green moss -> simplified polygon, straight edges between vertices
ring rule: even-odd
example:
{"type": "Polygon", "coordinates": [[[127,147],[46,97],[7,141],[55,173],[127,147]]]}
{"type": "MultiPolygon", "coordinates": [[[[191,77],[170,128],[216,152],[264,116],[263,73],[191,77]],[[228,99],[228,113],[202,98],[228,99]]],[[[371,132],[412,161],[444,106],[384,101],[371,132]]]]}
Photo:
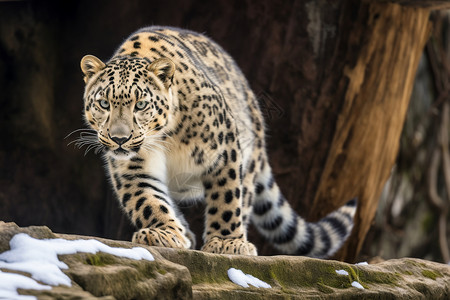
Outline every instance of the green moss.
{"type": "Polygon", "coordinates": [[[163,275],[167,274],[167,271],[162,269],[158,269],[157,272],[163,275]]]}
{"type": "Polygon", "coordinates": [[[105,253],[100,252],[96,254],[87,254],[85,261],[86,264],[94,266],[103,266],[110,265],[115,263],[115,260],[113,256],[105,253]]]}
{"type": "MultiPolygon", "coordinates": [[[[413,272],[409,271],[403,271],[402,273],[406,275],[410,275],[410,276],[414,275],[413,272]]],[[[397,272],[396,274],[398,274],[397,272]]]]}
{"type": "MultiPolygon", "coordinates": [[[[296,273],[288,274],[291,273],[286,271],[290,269],[293,268],[287,264],[289,263],[282,261],[277,261],[279,262],[275,263],[269,267],[269,272],[270,278],[279,284],[284,288],[286,289],[294,284],[295,284],[298,279],[294,276],[291,275],[296,273]]],[[[261,274],[262,277],[265,274],[261,274]]],[[[266,280],[269,279],[269,278],[265,278],[266,280]]]]}
{"type": "Polygon", "coordinates": [[[408,265],[415,267],[427,267],[427,265],[423,263],[418,262],[411,259],[405,259],[404,262],[407,266],[408,265]]]}
{"type": "Polygon", "coordinates": [[[360,269],[358,272],[359,281],[364,287],[363,283],[384,284],[390,285],[394,285],[398,282],[402,275],[388,272],[381,272],[371,271],[369,272],[365,270],[360,269]]]}
{"type": "Polygon", "coordinates": [[[333,289],[321,283],[318,283],[317,285],[317,289],[321,292],[326,294],[330,294],[334,293],[333,289]]]}
{"type": "Polygon", "coordinates": [[[150,278],[154,279],[157,278],[157,272],[161,274],[163,273],[161,272],[166,272],[167,274],[167,271],[162,269],[160,266],[154,263],[149,263],[143,264],[139,262],[141,261],[132,261],[131,264],[135,269],[139,271],[145,278],[150,278]]]}
{"type": "Polygon", "coordinates": [[[230,268],[230,264],[229,260],[225,257],[219,256],[215,257],[214,260],[208,260],[204,258],[204,254],[200,253],[196,253],[190,254],[186,252],[180,251],[178,254],[181,262],[191,271],[192,281],[193,284],[210,283],[220,283],[229,282],[228,276],[226,271],[230,268]]]}
{"type": "Polygon", "coordinates": [[[350,284],[354,281],[358,281],[359,283],[360,279],[359,276],[359,272],[357,268],[356,271],[353,267],[349,266],[346,268],[349,274],[350,280],[350,284]]]}
{"type": "Polygon", "coordinates": [[[285,294],[290,295],[296,295],[298,294],[298,290],[297,292],[296,290],[285,287],[281,287],[281,291],[285,294]]]}
{"type": "Polygon", "coordinates": [[[317,283],[317,289],[321,292],[326,294],[330,294],[334,293],[334,290],[331,288],[322,283],[317,283]]]}
{"type": "Polygon", "coordinates": [[[350,288],[353,281],[359,282],[364,288],[368,289],[370,284],[380,284],[395,285],[401,277],[402,275],[385,272],[368,271],[367,269],[356,266],[346,264],[334,263],[320,263],[315,266],[309,266],[308,269],[317,271],[316,277],[312,277],[311,280],[319,283],[318,289],[323,292],[323,286],[330,288],[337,288],[341,289],[346,288],[350,288]],[[341,269],[348,272],[348,276],[338,275],[335,271],[341,269]]]}
{"type": "MultiPolygon", "coordinates": [[[[349,268],[344,267],[340,264],[332,262],[327,262],[316,260],[308,260],[303,263],[303,267],[301,272],[301,276],[300,285],[306,287],[314,288],[318,289],[318,282],[322,285],[322,291],[324,290],[323,286],[330,288],[336,288],[340,289],[347,288],[351,286],[351,281],[344,276],[336,274],[335,270],[342,269],[348,270],[350,275],[354,271],[349,268]]],[[[288,272],[284,275],[289,276],[289,272],[288,272]]]]}
{"type": "Polygon", "coordinates": [[[436,271],[426,270],[422,270],[422,275],[425,277],[429,278],[433,280],[437,280],[435,279],[439,277],[443,277],[443,276],[440,272],[436,271]]]}

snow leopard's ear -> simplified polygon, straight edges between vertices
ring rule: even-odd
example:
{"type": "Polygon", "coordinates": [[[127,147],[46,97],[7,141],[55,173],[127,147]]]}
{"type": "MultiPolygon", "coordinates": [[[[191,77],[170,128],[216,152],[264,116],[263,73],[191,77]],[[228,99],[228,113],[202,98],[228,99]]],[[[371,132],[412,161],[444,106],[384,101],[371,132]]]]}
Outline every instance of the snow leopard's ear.
{"type": "Polygon", "coordinates": [[[81,69],[84,74],[84,79],[85,83],[95,74],[105,68],[105,64],[99,59],[96,57],[92,55],[87,55],[82,58],[82,59],[80,63],[81,69]]]}
{"type": "Polygon", "coordinates": [[[149,71],[153,73],[161,80],[167,90],[170,86],[171,86],[175,70],[175,65],[172,60],[171,60],[167,58],[160,58],[151,63],[147,68],[149,71]]]}

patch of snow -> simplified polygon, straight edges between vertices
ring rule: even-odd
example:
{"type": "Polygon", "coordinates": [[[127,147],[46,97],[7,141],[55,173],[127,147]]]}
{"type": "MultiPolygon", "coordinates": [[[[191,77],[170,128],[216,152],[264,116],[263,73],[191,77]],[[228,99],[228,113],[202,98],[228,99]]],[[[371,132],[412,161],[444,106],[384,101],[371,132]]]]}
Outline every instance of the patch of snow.
{"type": "MultiPolygon", "coordinates": [[[[33,280],[34,279],[52,286],[62,285],[71,286],[71,279],[60,270],[69,268],[66,264],[59,260],[57,255],[72,254],[79,252],[85,252],[94,254],[101,251],[107,253],[117,256],[137,260],[143,259],[153,261],[154,259],[148,250],[141,247],[137,247],[130,249],[110,247],[94,239],[84,240],[46,239],[43,240],[35,239],[24,233],[20,233],[15,235],[10,241],[10,250],[0,254],[0,268],[25,272],[29,273],[33,279],[18,274],[6,273],[2,272],[0,276],[8,278],[10,284],[5,286],[0,278],[0,295],[16,290],[17,288],[34,289],[50,288],[49,286],[41,285],[33,280]]],[[[24,298],[10,298],[13,299],[36,299],[34,298],[24,298]]]]}
{"type": "Polygon", "coordinates": [[[360,262],[358,263],[354,264],[356,265],[368,265],[368,263],[366,262],[360,262]]]}
{"type": "Polygon", "coordinates": [[[249,284],[255,287],[270,288],[271,288],[271,286],[265,282],[251,275],[243,273],[243,271],[234,268],[230,268],[227,272],[229,279],[234,283],[239,285],[243,287],[249,287],[249,284]]]}
{"type": "Polygon", "coordinates": [[[17,288],[25,289],[44,290],[48,290],[52,288],[46,285],[42,285],[38,283],[34,280],[30,278],[23,275],[12,273],[2,272],[0,269],[0,299],[23,300],[33,300],[37,298],[33,296],[18,295],[17,288]]]}
{"type": "Polygon", "coordinates": [[[346,271],[344,270],[343,270],[335,270],[336,273],[340,275],[345,275],[346,276],[350,274],[346,271]]]}
{"type": "MultiPolygon", "coordinates": [[[[59,267],[51,262],[32,260],[25,260],[21,262],[9,262],[1,261],[2,259],[0,256],[0,268],[25,272],[30,274],[32,278],[41,282],[51,285],[56,286],[60,284],[68,286],[71,286],[71,281],[69,277],[63,273],[59,267]]],[[[67,269],[67,265],[66,267],[63,269],[67,269]]]]}
{"type": "Polygon", "coordinates": [[[355,281],[354,281],[350,284],[354,287],[360,289],[364,289],[364,288],[359,282],[355,281]]]}

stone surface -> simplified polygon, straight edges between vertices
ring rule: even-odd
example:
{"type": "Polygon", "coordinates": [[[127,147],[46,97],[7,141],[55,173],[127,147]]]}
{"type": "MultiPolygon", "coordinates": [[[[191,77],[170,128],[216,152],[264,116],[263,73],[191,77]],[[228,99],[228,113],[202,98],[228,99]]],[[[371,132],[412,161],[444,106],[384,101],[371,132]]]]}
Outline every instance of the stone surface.
{"type": "Polygon", "coordinates": [[[235,297],[249,299],[312,299],[324,298],[331,299],[448,299],[450,295],[450,266],[422,260],[406,258],[386,261],[375,265],[354,265],[336,261],[330,261],[314,259],[304,257],[284,256],[262,257],[227,256],[215,255],[203,252],[158,248],[158,252],[165,258],[173,262],[185,265],[190,270],[193,283],[193,294],[195,299],[230,299],[235,297]],[[273,289],[242,288],[233,284],[228,280],[226,271],[232,267],[237,268],[270,284],[273,289]],[[359,282],[365,289],[361,290],[350,286],[353,281],[359,282]],[[337,275],[336,270],[347,270],[348,276],[337,275]]]}
{"type": "MultiPolygon", "coordinates": [[[[72,255],[59,255],[60,260],[69,266],[69,270],[62,270],[72,279],[72,287],[59,286],[49,291],[26,291],[26,294],[38,296],[38,299],[138,299],[146,300],[151,299],[192,299],[192,285],[190,273],[187,268],[164,259],[152,247],[147,247],[156,261],[135,260],[123,258],[100,252],[96,254],[80,253],[72,255]]],[[[26,233],[35,238],[63,238],[71,240],[76,239],[87,239],[93,237],[58,234],[54,234],[46,226],[21,228],[13,223],[0,223],[0,253],[9,249],[9,241],[16,233],[26,233]]],[[[96,239],[112,247],[132,248],[136,246],[129,242],[124,242],[101,239],[96,239]]]]}
{"type": "MultiPolygon", "coordinates": [[[[40,299],[208,299],[400,299],[450,299],[450,266],[422,260],[406,258],[387,261],[372,265],[354,265],[336,261],[329,261],[289,256],[253,257],[211,254],[197,251],[152,247],[145,247],[154,255],[155,261],[135,261],[102,253],[94,254],[78,253],[74,255],[63,255],[59,258],[69,265],[69,269],[63,271],[72,279],[72,287],[58,286],[49,291],[22,291],[23,294],[35,295],[40,299]],[[260,279],[271,285],[271,289],[253,288],[243,288],[231,282],[227,275],[227,270],[232,267],[239,269],[260,279]],[[365,289],[357,289],[350,284],[354,281],[359,282],[365,289]],[[338,275],[335,270],[345,270],[350,275],[338,275]]],[[[21,228],[13,223],[0,223],[0,252],[8,250],[10,238],[21,231],[37,238],[87,239],[92,237],[52,233],[47,227],[31,227],[21,228]]],[[[133,243],[95,238],[109,246],[129,248],[134,246],[133,243]]]]}

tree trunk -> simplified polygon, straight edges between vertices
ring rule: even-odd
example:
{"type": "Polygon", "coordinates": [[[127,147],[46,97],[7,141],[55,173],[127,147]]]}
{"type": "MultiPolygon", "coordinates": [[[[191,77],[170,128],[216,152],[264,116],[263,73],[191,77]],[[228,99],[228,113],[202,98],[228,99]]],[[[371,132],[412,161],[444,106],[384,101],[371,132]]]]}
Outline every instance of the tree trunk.
{"type": "Polygon", "coordinates": [[[383,3],[364,6],[364,12],[359,13],[355,28],[352,32],[349,48],[359,47],[359,51],[352,51],[344,68],[344,77],[340,80],[338,94],[343,91],[343,106],[339,112],[334,134],[315,197],[311,214],[318,217],[330,208],[335,207],[337,198],[342,202],[357,195],[360,205],[356,218],[356,226],[352,237],[344,249],[336,256],[341,259],[350,260],[355,258],[361,248],[366,234],[370,227],[376,211],[380,194],[394,164],[398,152],[400,137],[404,122],[419,60],[430,31],[429,10],[383,3]]]}
{"type": "MultiPolygon", "coordinates": [[[[59,4],[42,2],[0,2],[0,79],[2,86],[0,101],[0,122],[3,138],[0,154],[0,220],[16,222],[20,225],[49,225],[54,231],[95,235],[112,238],[130,239],[132,229],[122,215],[106,182],[101,159],[66,146],[69,141],[63,138],[72,130],[83,127],[81,119],[83,82],[79,68],[79,59],[86,54],[93,54],[107,60],[125,36],[148,24],[171,25],[204,32],[224,47],[238,62],[259,98],[266,117],[268,132],[268,150],[275,177],[284,194],[299,214],[311,220],[316,220],[356,196],[360,200],[354,233],[345,249],[338,255],[338,259],[353,260],[359,250],[375,213],[378,197],[394,162],[417,63],[429,32],[428,9],[423,4],[446,5],[444,1],[400,1],[412,4],[407,6],[381,1],[310,1],[228,0],[199,2],[194,0],[140,1],[127,2],[112,0],[105,5],[100,2],[80,1],[59,4]]],[[[186,209],[194,223],[193,230],[201,237],[203,220],[198,206],[186,209]]],[[[256,233],[249,238],[257,244],[260,255],[276,254],[256,233]]]]}

